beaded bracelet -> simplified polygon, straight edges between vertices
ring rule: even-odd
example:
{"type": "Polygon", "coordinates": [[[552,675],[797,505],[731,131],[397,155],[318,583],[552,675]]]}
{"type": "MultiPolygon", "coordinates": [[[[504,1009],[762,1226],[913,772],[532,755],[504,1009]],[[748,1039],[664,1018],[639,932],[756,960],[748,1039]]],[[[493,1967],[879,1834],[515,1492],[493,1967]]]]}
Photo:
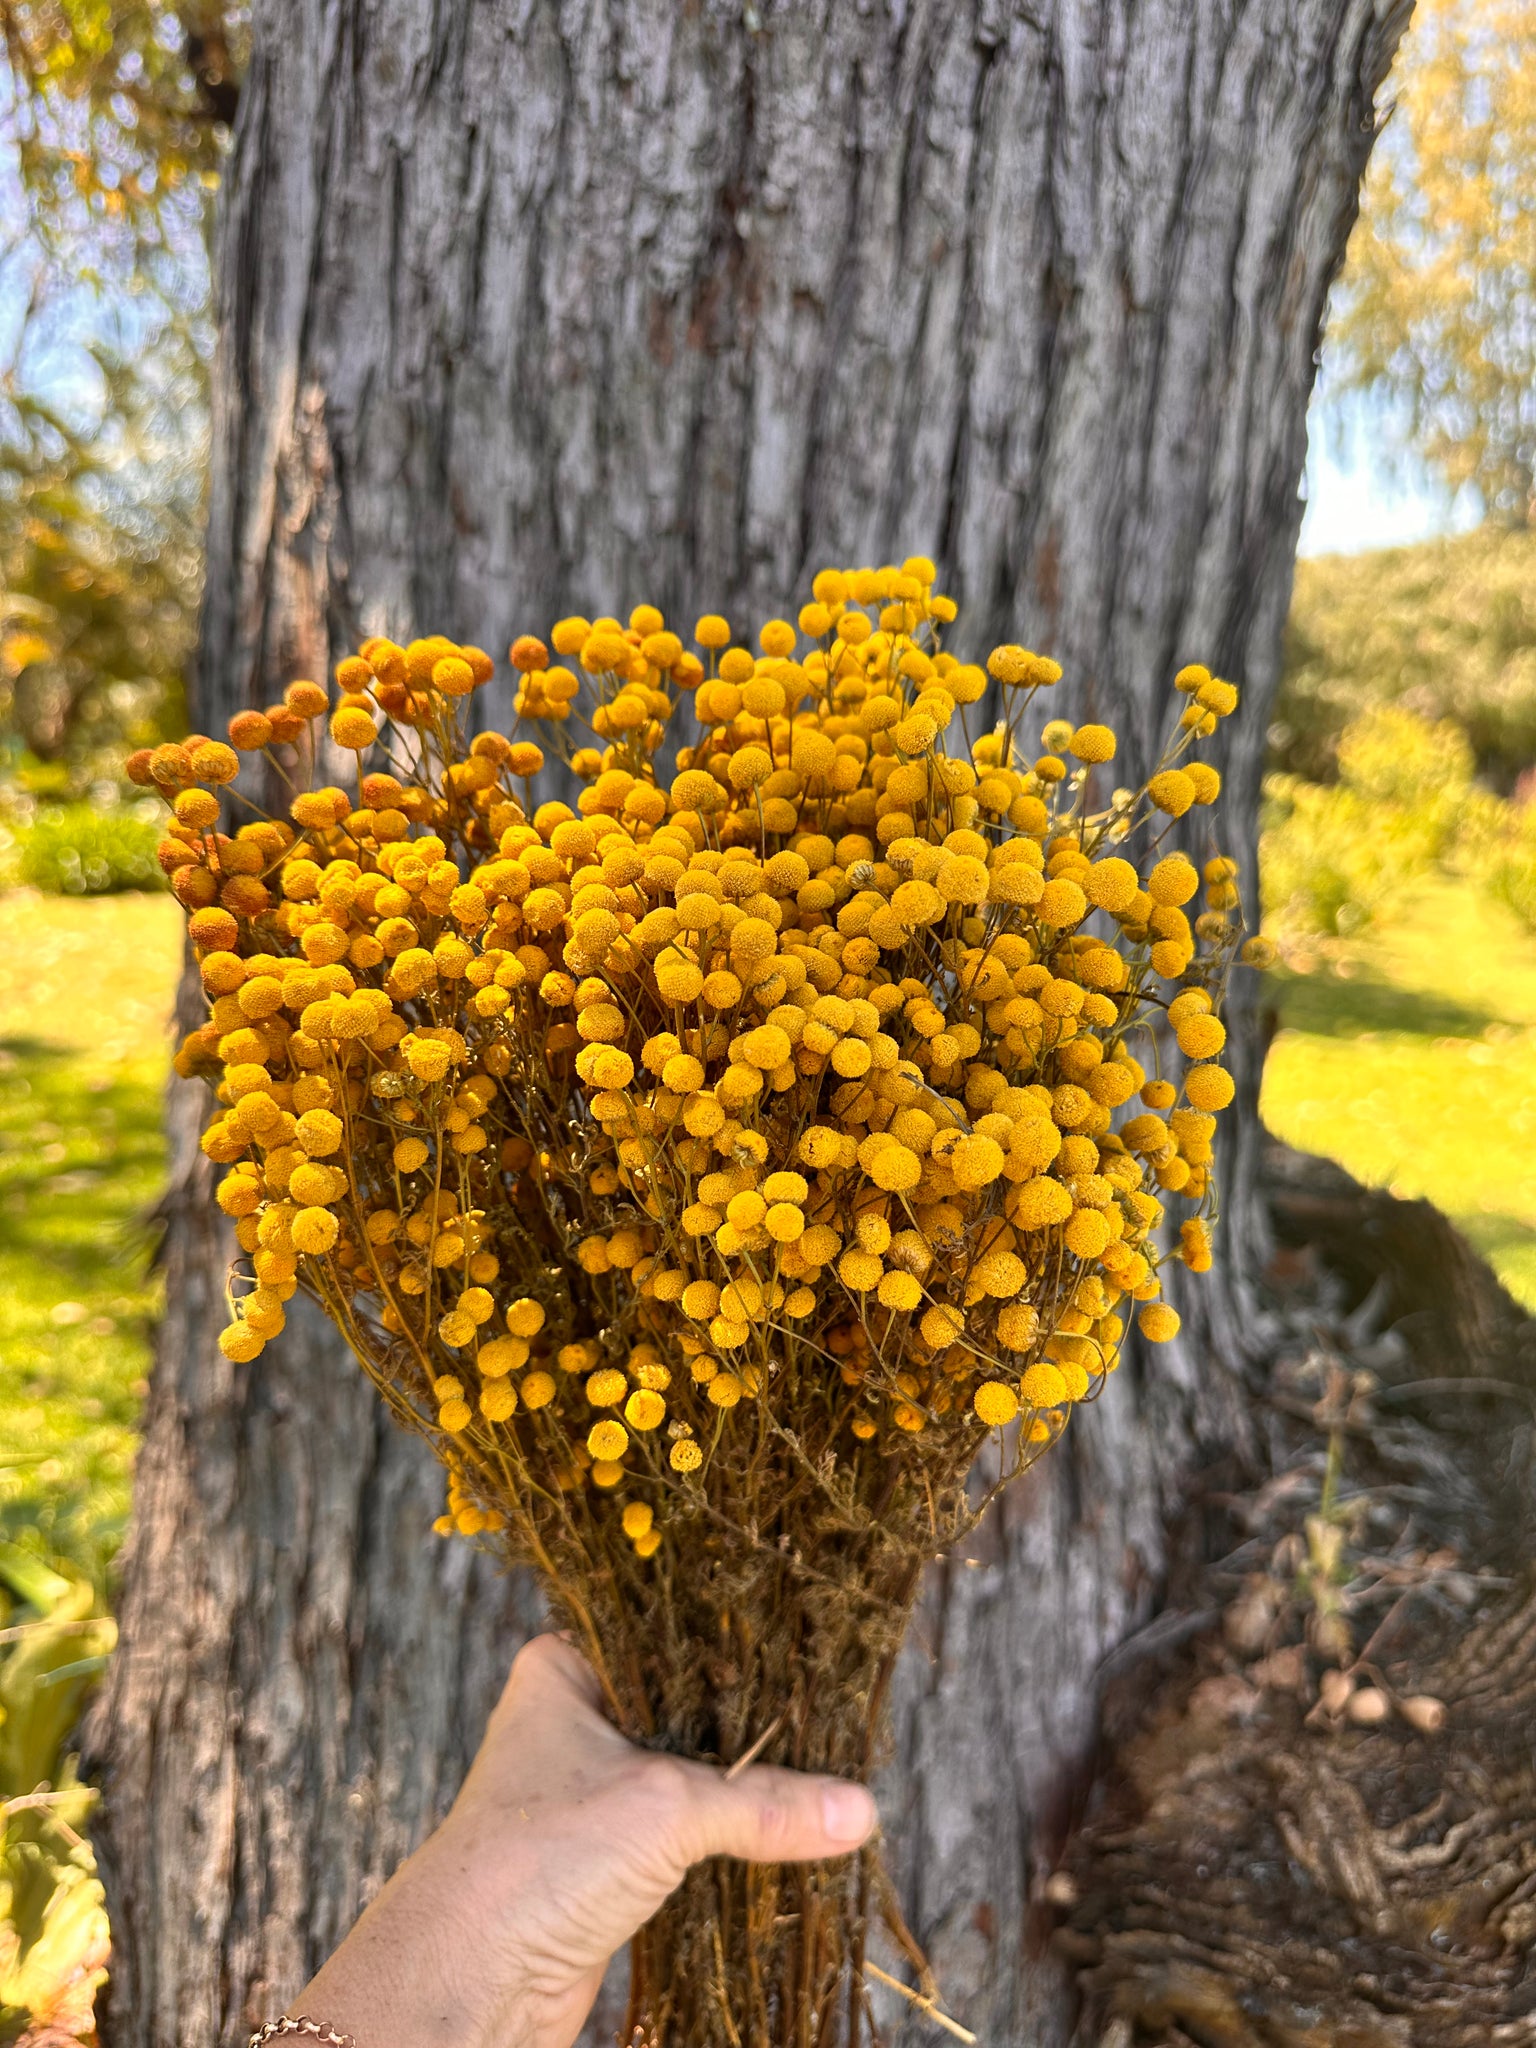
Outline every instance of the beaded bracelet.
{"type": "Polygon", "coordinates": [[[309,2035],[327,2048],[356,2048],[351,2035],[339,2033],[329,2025],[304,2016],[281,2018],[269,2021],[251,2036],[248,2048],[262,2048],[264,2044],[280,2036],[295,2034],[309,2035]]]}

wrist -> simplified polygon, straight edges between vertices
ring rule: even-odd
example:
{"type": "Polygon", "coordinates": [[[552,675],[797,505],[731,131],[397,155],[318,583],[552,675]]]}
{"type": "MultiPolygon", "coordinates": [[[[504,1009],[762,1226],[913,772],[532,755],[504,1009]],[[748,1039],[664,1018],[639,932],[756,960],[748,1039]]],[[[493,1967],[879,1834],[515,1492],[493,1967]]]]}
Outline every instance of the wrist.
{"type": "Polygon", "coordinates": [[[289,2016],[309,2016],[348,2038],[355,2048],[396,2048],[408,2042],[411,2048],[485,2048],[473,2015],[434,1986],[423,1985],[406,1963],[386,1976],[375,1971],[353,1972],[348,1958],[338,1953],[291,2004],[289,2016]]]}
{"type": "Polygon", "coordinates": [[[517,2048],[521,2037],[508,2026],[505,2012],[492,2010],[491,1986],[475,1947],[472,1918],[467,1922],[442,1879],[435,1837],[400,1867],[339,1947],[287,2009],[291,2017],[305,2015],[351,2037],[356,2048],[517,2048]]]}
{"type": "Polygon", "coordinates": [[[479,2014],[452,1989],[413,1969],[404,1957],[387,1976],[375,1970],[354,1973],[347,1959],[338,1953],[292,2003],[289,2016],[309,2016],[348,2038],[355,2048],[490,2048],[479,2014]]]}

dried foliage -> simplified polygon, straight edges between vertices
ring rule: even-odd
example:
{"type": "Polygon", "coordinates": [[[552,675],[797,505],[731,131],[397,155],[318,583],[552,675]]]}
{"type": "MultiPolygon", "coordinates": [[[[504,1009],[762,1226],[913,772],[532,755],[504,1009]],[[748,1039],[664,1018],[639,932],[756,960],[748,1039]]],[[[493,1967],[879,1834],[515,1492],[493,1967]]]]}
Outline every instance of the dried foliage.
{"type": "MultiPolygon", "coordinates": [[[[1118,1363],[1127,1313],[1153,1343],[1178,1331],[1159,1268],[1209,1266],[1215,1114],[1232,1099],[1217,1004],[1240,940],[1234,863],[1164,850],[1176,821],[1217,798],[1221,778],[1191,751],[1238,702],[1235,687],[1191,666],[1178,730],[1143,788],[1113,786],[1114,733],[1052,720],[1020,759],[1033,703],[1061,671],[1017,645],[988,658],[1009,715],[974,740],[965,725],[989,678],[942,646],[955,610],[920,559],[897,569],[823,572],[797,622],[769,620],[754,655],[707,615],[690,652],[653,607],[516,641],[517,704],[584,786],[577,807],[536,798],[544,747],[488,731],[468,742],[462,712],[494,667],[478,648],[373,639],[338,666],[339,702],[314,681],[230,722],[230,745],[200,737],[135,756],[129,772],[173,805],[161,857],[188,915],[212,1012],[177,1057],[219,1092],[204,1140],[241,1247],[224,1354],[254,1362],[299,1285],[318,1297],[401,1420],[434,1441],[450,1472],[442,1527],[534,1562],[559,1614],[580,1632],[619,1722],[640,1738],[727,1762],[749,1752],[864,1776],[873,1765],[884,1689],[925,1564],[980,1512],[966,1480],[991,1431],[994,1487],[1047,1448],[1118,1363]],[[290,814],[217,829],[243,753],[262,756],[290,814]],[[685,699],[698,731],[661,773],[685,699]],[[314,786],[327,744],[351,784],[314,786]],[[1158,1234],[1170,1198],[1185,1206],[1172,1252],[1158,1234]]],[[[704,1868],[635,1945],[634,2020],[668,2042],[830,2040],[859,2031],[863,1933],[877,1864],[821,1870],[704,1868]]]]}

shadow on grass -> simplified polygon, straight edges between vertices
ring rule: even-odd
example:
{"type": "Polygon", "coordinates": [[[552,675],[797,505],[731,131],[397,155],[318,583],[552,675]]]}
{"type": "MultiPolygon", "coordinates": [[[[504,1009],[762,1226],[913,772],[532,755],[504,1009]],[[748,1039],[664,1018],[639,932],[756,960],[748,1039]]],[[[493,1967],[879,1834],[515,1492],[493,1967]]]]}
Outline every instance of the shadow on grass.
{"type": "Polygon", "coordinates": [[[1283,1027],[1323,1036],[1356,1037],[1369,1033],[1392,1033],[1427,1037],[1478,1038],[1489,1024],[1504,1021],[1493,1011],[1460,1003],[1452,995],[1401,988],[1363,973],[1346,979],[1325,969],[1305,975],[1277,970],[1275,994],[1283,1027]]]}

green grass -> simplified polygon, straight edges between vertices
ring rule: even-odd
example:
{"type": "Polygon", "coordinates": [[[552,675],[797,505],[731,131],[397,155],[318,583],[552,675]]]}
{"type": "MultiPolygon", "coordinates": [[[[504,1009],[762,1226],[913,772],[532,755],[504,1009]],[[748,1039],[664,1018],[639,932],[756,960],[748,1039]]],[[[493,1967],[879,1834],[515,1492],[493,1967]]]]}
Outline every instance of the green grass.
{"type": "MultiPolygon", "coordinates": [[[[0,896],[0,1536],[77,1568],[103,1597],[128,1505],[136,1427],[157,1300],[146,1221],[165,1171],[160,1105],[167,1067],[166,1020],[181,956],[180,911],[167,895],[64,900],[23,892],[0,896]]],[[[1271,1128],[1293,1144],[1332,1155],[1363,1180],[1435,1200],[1488,1256],[1512,1291],[1536,1309],[1536,935],[1471,885],[1440,880],[1415,889],[1358,937],[1294,947],[1273,980],[1283,1019],[1266,1070],[1262,1109],[1271,1128]]],[[[66,1854],[38,1836],[39,1863],[12,1823],[0,1882],[0,1948],[10,1918],[24,1961],[0,1986],[0,2039],[13,2019],[85,2034],[107,1934],[88,1848],[66,1854]],[[32,1872],[26,1895],[6,1871],[32,1872]]],[[[31,1726],[44,1694],[19,1667],[12,1672],[12,1735],[31,1726]]],[[[58,1759],[27,1762],[22,1776],[55,1775],[58,1759]]],[[[77,1656],[73,1637],[56,1656],[77,1656]]]]}
{"type": "Polygon", "coordinates": [[[92,2004],[107,1952],[107,1921],[84,1830],[93,1794],[76,1786],[65,1750],[83,1698],[113,1639],[110,1621],[81,1621],[102,1612],[125,1519],[157,1291],[150,1272],[148,1218],[165,1172],[161,1104],[168,1059],[167,1016],[181,955],[180,912],[169,896],[128,895],[84,901],[18,891],[0,896],[0,1621],[20,1629],[0,1651],[0,1802],[50,1783],[60,1795],[56,1807],[8,1813],[0,1833],[0,2039],[93,2037],[92,2004]]]}
{"type": "Polygon", "coordinates": [[[177,906],[166,898],[128,896],[89,903],[20,893],[0,898],[0,1534],[79,1569],[102,1587],[125,1522],[137,1423],[157,1296],[149,1265],[148,1219],[165,1171],[160,1104],[166,1071],[165,1019],[180,955],[177,906]]]}
{"type": "Polygon", "coordinates": [[[1295,948],[1274,978],[1283,1022],[1267,1062],[1261,1107],[1267,1125],[1290,1144],[1334,1157],[1358,1178],[1406,1197],[1428,1197],[1457,1223],[1517,1298],[1536,1310],[1536,935],[1469,882],[1441,878],[1418,886],[1358,937],[1295,948]]]}
{"type": "MultiPolygon", "coordinates": [[[[167,1057],[165,1022],[180,958],[179,911],[164,895],[74,901],[20,892],[0,897],[0,1533],[79,1566],[101,1585],[123,1525],[157,1290],[147,1269],[146,1221],[165,1170],[159,1110],[167,1057]]],[[[1440,880],[1420,887],[1358,937],[1295,948],[1274,980],[1284,1022],[1267,1067],[1262,1108],[1270,1127],[1291,1143],[1331,1155],[1364,1180],[1435,1200],[1486,1254],[1514,1293],[1536,1308],[1536,936],[1470,885],[1440,880]]]]}
{"type": "Polygon", "coordinates": [[[159,1098],[164,1074],[157,1060],[135,1060],[110,1077],[82,1072],[82,1061],[34,1040],[0,1043],[0,1359],[4,1366],[0,1418],[0,1532],[18,1539],[30,1529],[43,1549],[80,1566],[98,1581],[125,1522],[135,1429],[155,1300],[148,1276],[143,1218],[156,1196],[163,1161],[159,1098]]]}

